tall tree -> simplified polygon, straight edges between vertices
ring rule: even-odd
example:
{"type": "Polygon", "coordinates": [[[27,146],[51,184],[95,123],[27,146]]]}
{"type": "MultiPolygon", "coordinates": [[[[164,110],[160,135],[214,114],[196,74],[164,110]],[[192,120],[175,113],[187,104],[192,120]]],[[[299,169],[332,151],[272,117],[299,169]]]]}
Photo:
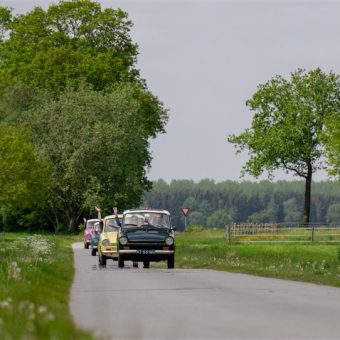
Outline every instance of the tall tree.
{"type": "Polygon", "coordinates": [[[105,208],[116,206],[123,209],[140,204],[143,190],[147,190],[152,186],[146,176],[146,170],[150,166],[151,158],[148,150],[149,146],[149,137],[161,131],[166,119],[166,113],[160,107],[158,111],[153,110],[153,115],[157,117],[157,124],[150,124],[149,117],[150,113],[148,101],[154,103],[154,99],[151,95],[147,98],[143,91],[143,101],[139,97],[142,91],[138,86],[130,85],[120,85],[107,92],[99,92],[88,88],[70,89],[60,94],[59,98],[29,112],[28,123],[33,132],[34,140],[39,150],[53,165],[53,173],[51,179],[51,192],[50,199],[51,207],[60,211],[64,221],[68,223],[68,230],[73,231],[86,210],[98,204],[105,208]]]}
{"type": "Polygon", "coordinates": [[[128,19],[126,13],[119,9],[107,8],[103,10],[98,2],[87,0],[76,0],[72,1],[61,1],[55,5],[51,5],[46,11],[38,6],[26,14],[13,16],[7,8],[0,7],[0,94],[10,87],[15,84],[26,84],[33,88],[45,88],[54,93],[60,91],[68,84],[76,85],[84,81],[91,84],[95,90],[100,90],[118,81],[134,81],[138,79],[139,73],[135,66],[138,50],[137,46],[131,39],[129,33],[132,23],[128,19]]]}
{"type": "Polygon", "coordinates": [[[254,113],[251,126],[238,136],[230,134],[228,141],[234,144],[238,152],[248,150],[250,157],[243,169],[243,173],[248,173],[257,177],[267,170],[270,177],[275,169],[283,169],[305,179],[304,211],[303,218],[304,223],[309,223],[312,179],[313,173],[322,167],[323,145],[321,137],[326,118],[339,111],[339,93],[340,87],[339,76],[331,72],[327,75],[318,68],[309,72],[299,69],[291,74],[291,79],[287,80],[280,76],[275,77],[266,83],[258,86],[258,91],[245,103],[254,113]]]}
{"type": "Polygon", "coordinates": [[[115,203],[121,208],[137,205],[141,199],[143,191],[152,187],[145,174],[151,161],[148,141],[164,131],[168,115],[162,103],[149,91],[136,66],[138,47],[130,37],[131,22],[123,10],[110,8],[102,9],[100,3],[90,0],[63,0],[45,10],[38,6],[26,14],[13,15],[9,9],[0,6],[0,121],[13,125],[22,124],[30,128],[39,154],[48,159],[52,165],[51,183],[49,192],[50,214],[55,216],[55,221],[67,223],[69,230],[73,230],[84,212],[96,202],[106,211],[115,203]]]}

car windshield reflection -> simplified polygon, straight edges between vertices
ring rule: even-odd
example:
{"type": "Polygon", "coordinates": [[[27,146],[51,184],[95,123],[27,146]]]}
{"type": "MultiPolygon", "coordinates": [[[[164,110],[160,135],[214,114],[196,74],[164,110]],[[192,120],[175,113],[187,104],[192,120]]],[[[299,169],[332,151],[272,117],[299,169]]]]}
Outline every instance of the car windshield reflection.
{"type": "Polygon", "coordinates": [[[115,218],[109,219],[108,218],[104,227],[104,232],[114,232],[118,230],[118,227],[117,222],[115,218]]]}
{"type": "Polygon", "coordinates": [[[124,216],[123,223],[123,227],[128,228],[142,228],[146,227],[157,228],[170,228],[170,220],[168,215],[163,213],[151,212],[147,212],[143,213],[139,212],[137,213],[128,213],[124,216]]]}
{"type": "Polygon", "coordinates": [[[86,225],[86,229],[88,229],[93,228],[95,224],[97,221],[97,220],[93,221],[88,221],[86,225]]]}

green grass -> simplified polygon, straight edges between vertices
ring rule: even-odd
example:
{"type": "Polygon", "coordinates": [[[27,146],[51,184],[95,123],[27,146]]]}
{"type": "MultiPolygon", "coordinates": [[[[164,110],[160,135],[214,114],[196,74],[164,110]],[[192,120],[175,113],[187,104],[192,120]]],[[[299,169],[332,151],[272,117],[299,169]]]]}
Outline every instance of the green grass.
{"type": "Polygon", "coordinates": [[[69,296],[74,273],[73,262],[73,254],[70,245],[75,241],[79,241],[79,237],[65,236],[16,234],[6,233],[5,238],[2,233],[0,237],[0,339],[93,339],[92,334],[76,329],[69,311],[69,296]]]}
{"type": "Polygon", "coordinates": [[[225,238],[223,230],[205,230],[197,232],[187,232],[179,233],[176,237],[176,267],[185,268],[205,268],[235,272],[252,274],[262,276],[294,280],[335,286],[340,287],[340,243],[331,243],[321,242],[313,243],[309,242],[295,243],[278,242],[274,243],[235,243],[229,244],[225,238]]]}

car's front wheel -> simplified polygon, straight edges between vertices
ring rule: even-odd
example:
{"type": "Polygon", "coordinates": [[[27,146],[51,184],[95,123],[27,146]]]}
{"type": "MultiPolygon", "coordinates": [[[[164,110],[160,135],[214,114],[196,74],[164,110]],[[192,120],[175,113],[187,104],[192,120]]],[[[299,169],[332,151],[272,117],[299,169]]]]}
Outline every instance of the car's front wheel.
{"type": "Polygon", "coordinates": [[[99,264],[103,266],[106,266],[106,262],[107,258],[99,252],[99,264]]]}
{"type": "Polygon", "coordinates": [[[174,255],[170,255],[168,258],[167,263],[168,269],[173,269],[174,267],[175,262],[174,255]]]}
{"type": "Polygon", "coordinates": [[[86,241],[84,244],[84,248],[87,249],[89,248],[89,245],[86,241]]]}
{"type": "Polygon", "coordinates": [[[91,250],[91,254],[92,256],[96,256],[96,254],[97,250],[93,248],[91,250]]]}
{"type": "Polygon", "coordinates": [[[150,261],[145,260],[144,262],[143,260],[143,264],[144,268],[150,268],[150,261]]]}

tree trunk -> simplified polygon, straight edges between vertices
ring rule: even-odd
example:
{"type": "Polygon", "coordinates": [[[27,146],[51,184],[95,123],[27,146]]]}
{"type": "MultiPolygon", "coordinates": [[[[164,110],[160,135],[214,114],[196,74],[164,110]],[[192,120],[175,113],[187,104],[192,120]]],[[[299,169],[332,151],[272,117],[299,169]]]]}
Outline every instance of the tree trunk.
{"type": "Polygon", "coordinates": [[[70,205],[69,210],[66,211],[66,214],[68,222],[68,232],[72,233],[73,232],[76,230],[77,215],[75,211],[73,210],[71,206],[70,205]]]}
{"type": "Polygon", "coordinates": [[[312,175],[312,166],[311,162],[308,162],[307,164],[308,172],[306,178],[305,188],[304,203],[304,211],[303,222],[304,224],[308,224],[310,221],[310,211],[311,195],[312,175]]]}
{"type": "Polygon", "coordinates": [[[80,209],[69,207],[69,211],[68,209],[65,213],[67,217],[68,223],[68,232],[72,233],[75,232],[79,232],[79,228],[80,218],[82,214],[82,210],[80,209]]]}

